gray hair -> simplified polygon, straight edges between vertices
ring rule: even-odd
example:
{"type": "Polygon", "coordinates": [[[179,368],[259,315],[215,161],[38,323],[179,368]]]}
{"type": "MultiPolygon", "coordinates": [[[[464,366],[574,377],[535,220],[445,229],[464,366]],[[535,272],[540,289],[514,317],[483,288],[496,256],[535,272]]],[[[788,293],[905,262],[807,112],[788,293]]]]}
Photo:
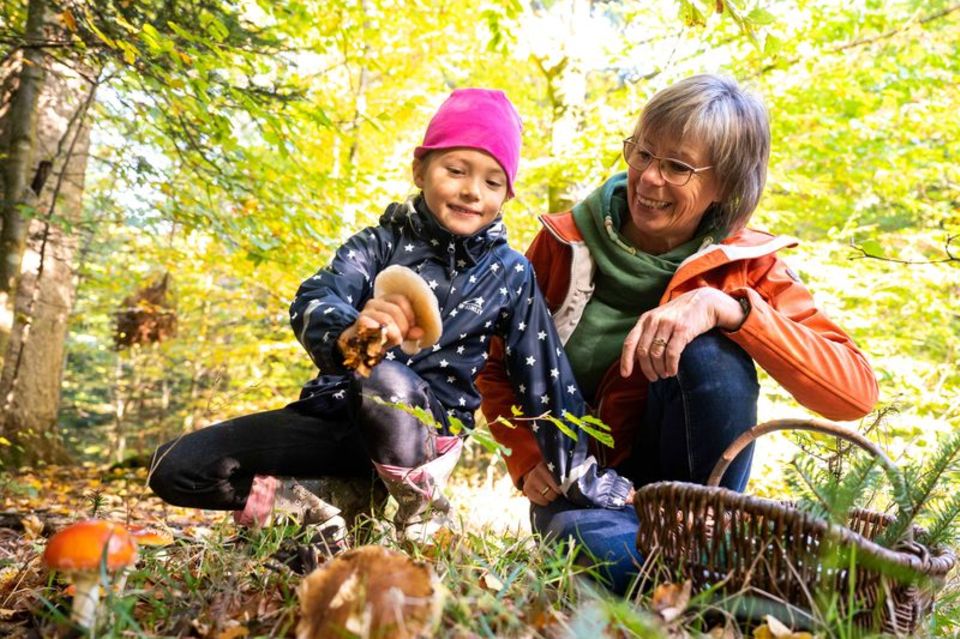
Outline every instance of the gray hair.
{"type": "Polygon", "coordinates": [[[645,135],[656,139],[697,140],[705,142],[721,196],[717,222],[731,233],[744,227],[757,206],[765,184],[770,150],[770,131],[767,110],[759,98],[741,88],[734,79],[704,73],[684,79],[658,92],[646,105],[636,125],[634,136],[639,140],[645,135]]]}

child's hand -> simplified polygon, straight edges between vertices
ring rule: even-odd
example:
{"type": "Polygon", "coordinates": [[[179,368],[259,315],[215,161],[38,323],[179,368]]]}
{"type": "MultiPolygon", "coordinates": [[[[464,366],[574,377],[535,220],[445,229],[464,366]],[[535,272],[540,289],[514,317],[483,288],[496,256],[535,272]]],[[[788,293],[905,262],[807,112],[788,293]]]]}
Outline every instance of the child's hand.
{"type": "Polygon", "coordinates": [[[338,345],[341,351],[345,353],[347,344],[361,326],[371,329],[381,327],[385,329],[386,341],[385,348],[392,348],[398,345],[406,339],[418,340],[424,335],[424,330],[414,324],[415,318],[412,306],[406,297],[402,295],[394,294],[368,300],[356,321],[342,333],[338,339],[338,345]]]}

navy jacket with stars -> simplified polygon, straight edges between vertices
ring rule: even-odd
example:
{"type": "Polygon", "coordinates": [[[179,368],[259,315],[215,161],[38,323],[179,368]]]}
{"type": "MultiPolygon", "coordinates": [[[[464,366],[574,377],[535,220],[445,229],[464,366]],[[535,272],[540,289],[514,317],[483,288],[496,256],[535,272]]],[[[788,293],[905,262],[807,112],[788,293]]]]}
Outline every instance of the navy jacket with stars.
{"type": "MultiPolygon", "coordinates": [[[[374,277],[387,266],[399,264],[418,272],[436,294],[444,324],[439,343],[410,357],[397,347],[387,352],[387,359],[403,362],[429,383],[436,397],[450,413],[472,429],[480,398],[474,380],[486,361],[490,337],[495,334],[504,338],[507,367],[519,406],[525,416],[583,414],[586,409],[528,260],[507,245],[505,227],[499,219],[470,237],[451,234],[436,221],[421,198],[388,206],[377,227],[369,227],[352,236],[338,249],[331,263],[301,284],[289,311],[294,332],[320,371],[320,375],[305,385],[300,398],[311,398],[311,408],[320,414],[339,410],[351,373],[344,368],[337,337],[358,318],[359,311],[372,295],[374,277]]],[[[548,464],[571,501],[585,506],[622,507],[632,484],[609,469],[600,470],[588,449],[585,433],[575,442],[547,421],[537,420],[533,427],[548,464]]]]}

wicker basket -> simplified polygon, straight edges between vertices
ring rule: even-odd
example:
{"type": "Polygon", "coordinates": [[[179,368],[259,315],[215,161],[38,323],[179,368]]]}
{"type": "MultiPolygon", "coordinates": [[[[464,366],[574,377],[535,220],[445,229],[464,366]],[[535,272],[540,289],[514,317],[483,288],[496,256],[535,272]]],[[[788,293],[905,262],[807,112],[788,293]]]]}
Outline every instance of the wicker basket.
{"type": "MultiPolygon", "coordinates": [[[[776,420],[756,426],[729,445],[705,486],[681,482],[658,482],[638,489],[634,503],[639,520],[637,548],[646,559],[646,574],[664,571],[692,580],[694,593],[713,588],[719,594],[749,593],[752,601],[766,601],[792,613],[792,621],[810,621],[823,597],[834,595],[833,603],[844,616],[851,615],[857,625],[900,635],[911,634],[932,607],[934,597],[957,559],[951,550],[942,547],[928,548],[910,538],[891,551],[871,541],[894,519],[890,515],[864,510],[853,510],[846,527],[830,523],[794,508],[790,503],[753,497],[718,487],[721,477],[736,455],[760,436],[780,429],[812,430],[834,435],[872,452],[890,472],[892,481],[903,481],[902,476],[882,451],[858,433],[821,420],[776,420]]],[[[912,534],[922,541],[923,531],[914,527],[912,534]]]]}

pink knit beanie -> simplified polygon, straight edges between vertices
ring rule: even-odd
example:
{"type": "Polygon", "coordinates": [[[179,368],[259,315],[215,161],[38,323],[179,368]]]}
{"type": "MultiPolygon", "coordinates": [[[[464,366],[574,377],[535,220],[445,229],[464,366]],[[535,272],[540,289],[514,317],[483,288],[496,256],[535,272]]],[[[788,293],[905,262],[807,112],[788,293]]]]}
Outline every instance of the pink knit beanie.
{"type": "Polygon", "coordinates": [[[506,174],[508,195],[513,196],[513,185],[519,162],[522,126],[518,113],[502,91],[470,88],[455,90],[440,107],[429,123],[422,144],[415,149],[414,157],[419,159],[431,150],[459,147],[473,148],[487,152],[500,164],[506,174]]]}

